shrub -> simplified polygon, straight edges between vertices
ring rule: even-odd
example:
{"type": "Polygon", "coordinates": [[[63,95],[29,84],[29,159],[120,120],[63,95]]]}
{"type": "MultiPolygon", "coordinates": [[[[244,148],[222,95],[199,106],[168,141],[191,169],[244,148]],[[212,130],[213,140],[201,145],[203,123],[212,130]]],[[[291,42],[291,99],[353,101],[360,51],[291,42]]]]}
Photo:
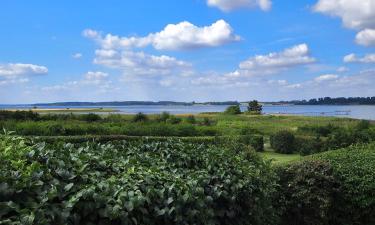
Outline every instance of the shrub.
{"type": "Polygon", "coordinates": [[[186,118],[186,122],[191,124],[195,124],[196,122],[195,116],[194,115],[190,115],[186,118]]]}
{"type": "Polygon", "coordinates": [[[147,115],[144,114],[140,112],[138,113],[133,117],[132,121],[135,122],[144,122],[148,121],[148,119],[147,115]]]}
{"type": "Polygon", "coordinates": [[[322,138],[320,136],[312,137],[299,136],[295,138],[295,149],[303,156],[309,155],[325,151],[326,149],[327,151],[326,141],[322,138]]]}
{"type": "Polygon", "coordinates": [[[319,225],[370,225],[375,224],[375,178],[374,174],[375,168],[375,143],[370,144],[353,146],[343,149],[317,154],[302,162],[278,168],[279,180],[279,189],[275,198],[275,204],[274,208],[279,208],[281,217],[281,224],[290,225],[298,224],[319,225]]]}
{"type": "Polygon", "coordinates": [[[230,225],[234,224],[253,225],[274,224],[275,216],[271,200],[274,189],[274,175],[269,164],[264,163],[257,155],[246,151],[242,154],[235,154],[228,148],[188,144],[177,142],[153,142],[148,144],[123,142],[117,145],[88,143],[81,145],[68,144],[27,146],[21,138],[8,141],[8,137],[0,136],[0,156],[2,164],[0,168],[1,188],[1,201],[0,213],[2,222],[13,224],[137,224],[141,225],[152,224],[213,224],[230,225]]]}
{"type": "Polygon", "coordinates": [[[342,224],[355,225],[359,224],[364,225],[368,225],[375,224],[375,173],[375,143],[364,145],[363,144],[349,147],[348,148],[335,151],[331,151],[323,153],[314,157],[318,160],[325,160],[332,166],[334,174],[340,186],[339,192],[334,203],[332,211],[336,224],[342,224]]]}
{"type": "Polygon", "coordinates": [[[272,135],[271,136],[270,138],[271,146],[276,152],[284,154],[292,154],[295,150],[295,138],[294,134],[289,131],[283,130],[285,131],[280,131],[272,135]]]}
{"type": "Polygon", "coordinates": [[[313,126],[309,125],[298,127],[298,131],[299,131],[306,134],[317,136],[327,137],[332,133],[335,131],[339,130],[340,128],[331,124],[327,124],[329,125],[321,126],[313,126]]]}
{"type": "Polygon", "coordinates": [[[169,119],[171,115],[167,112],[162,112],[161,114],[156,117],[156,121],[161,122],[167,122],[168,118],[169,119]]]}
{"type": "Polygon", "coordinates": [[[230,115],[236,115],[241,114],[241,110],[239,105],[233,105],[235,106],[230,106],[226,109],[224,113],[230,115]]]}
{"type": "Polygon", "coordinates": [[[361,120],[356,126],[356,130],[361,131],[369,129],[371,125],[370,122],[371,121],[365,120],[361,120]]]}
{"type": "Polygon", "coordinates": [[[86,114],[80,115],[80,119],[84,121],[90,122],[94,122],[99,121],[102,119],[99,115],[92,113],[88,113],[90,114],[86,114]]]}
{"type": "Polygon", "coordinates": [[[170,116],[167,120],[166,122],[172,124],[177,124],[181,123],[182,119],[175,116],[170,116]]]}
{"type": "Polygon", "coordinates": [[[334,177],[332,168],[329,163],[322,161],[311,161],[307,160],[305,161],[279,168],[278,173],[280,178],[279,183],[279,188],[277,196],[275,200],[276,206],[274,207],[280,209],[281,225],[330,225],[331,212],[332,206],[334,202],[334,198],[337,191],[338,185],[334,177]]]}
{"type": "Polygon", "coordinates": [[[240,137],[240,142],[246,145],[248,145],[252,147],[255,151],[259,152],[263,152],[264,150],[264,140],[263,136],[257,135],[245,135],[240,137]]]}

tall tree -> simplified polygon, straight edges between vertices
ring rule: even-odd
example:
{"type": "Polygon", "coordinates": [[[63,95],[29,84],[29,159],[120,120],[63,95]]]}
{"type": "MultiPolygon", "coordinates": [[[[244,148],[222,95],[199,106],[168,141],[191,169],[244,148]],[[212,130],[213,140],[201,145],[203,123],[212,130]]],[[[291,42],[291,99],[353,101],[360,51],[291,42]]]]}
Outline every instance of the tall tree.
{"type": "Polygon", "coordinates": [[[258,104],[260,103],[256,100],[252,100],[254,101],[250,101],[248,105],[248,112],[252,113],[253,114],[261,114],[263,109],[261,104],[258,104]]]}

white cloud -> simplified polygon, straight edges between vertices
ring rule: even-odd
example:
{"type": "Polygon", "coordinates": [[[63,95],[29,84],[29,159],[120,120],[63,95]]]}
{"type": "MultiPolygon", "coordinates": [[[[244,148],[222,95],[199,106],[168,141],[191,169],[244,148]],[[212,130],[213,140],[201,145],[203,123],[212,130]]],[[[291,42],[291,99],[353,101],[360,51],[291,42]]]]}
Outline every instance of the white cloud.
{"type": "Polygon", "coordinates": [[[344,66],[342,66],[338,68],[337,69],[336,71],[340,73],[346,72],[350,71],[348,70],[350,69],[344,66]]]}
{"type": "Polygon", "coordinates": [[[332,74],[326,74],[315,78],[314,81],[319,82],[329,81],[338,79],[339,77],[338,75],[332,74]]]}
{"type": "Polygon", "coordinates": [[[216,7],[223,11],[227,12],[238,9],[243,8],[249,8],[258,7],[265,11],[271,10],[272,4],[271,0],[207,0],[207,4],[212,7],[216,7]]]}
{"type": "Polygon", "coordinates": [[[375,44],[375,29],[366,29],[360,32],[356,35],[356,42],[361,45],[366,46],[374,46],[375,44]]]}
{"type": "Polygon", "coordinates": [[[333,16],[340,17],[342,20],[344,25],[349,28],[355,29],[375,28],[375,1],[371,0],[319,0],[317,4],[314,7],[314,11],[333,16]]]}
{"type": "Polygon", "coordinates": [[[76,53],[72,55],[72,58],[77,59],[79,59],[83,57],[82,53],[76,53]]]}
{"type": "Polygon", "coordinates": [[[368,54],[362,57],[357,57],[357,55],[355,54],[350,54],[344,57],[344,62],[349,63],[375,63],[375,54],[368,54]]]}
{"type": "Polygon", "coordinates": [[[14,63],[9,63],[7,64],[0,64],[0,85],[14,84],[19,83],[25,83],[29,81],[29,77],[32,76],[39,75],[43,75],[48,73],[48,69],[46,67],[37,65],[30,64],[14,63]]]}
{"type": "Polygon", "coordinates": [[[46,91],[53,91],[72,90],[85,88],[89,88],[91,90],[96,90],[100,92],[106,92],[109,90],[113,89],[112,85],[112,81],[108,80],[110,74],[98,71],[90,71],[85,74],[84,73],[83,79],[71,81],[60,84],[42,87],[41,90],[46,91]]]}
{"type": "Polygon", "coordinates": [[[341,18],[345,27],[352,29],[361,30],[356,37],[356,42],[361,45],[368,46],[375,45],[375,1],[371,0],[319,0],[317,4],[314,7],[314,11],[333,16],[341,18]]]}
{"type": "Polygon", "coordinates": [[[132,75],[167,75],[176,72],[188,71],[191,67],[191,64],[184,61],[180,61],[173,57],[163,55],[159,56],[150,55],[143,52],[124,51],[106,50],[101,49],[96,51],[96,58],[94,59],[94,63],[105,66],[110,68],[114,68],[121,69],[125,74],[132,75]]]}
{"type": "Polygon", "coordinates": [[[287,49],[281,52],[276,52],[265,55],[258,55],[240,63],[239,69],[249,71],[267,72],[267,71],[272,73],[277,72],[280,70],[289,68],[301,65],[305,65],[313,63],[316,61],[315,58],[311,57],[307,44],[300,44],[287,49]]]}
{"type": "Polygon", "coordinates": [[[209,26],[199,27],[192,24],[186,21],[176,24],[169,24],[161,31],[156,33],[152,33],[144,37],[122,37],[110,34],[103,36],[98,32],[93,30],[88,29],[83,32],[83,36],[97,40],[103,49],[120,49],[143,48],[150,45],[159,50],[179,50],[200,48],[207,47],[217,47],[231,42],[235,42],[241,40],[239,36],[234,34],[232,27],[228,23],[223,20],[218,20],[218,21],[209,26]]]}
{"type": "Polygon", "coordinates": [[[48,69],[46,67],[37,65],[30,64],[14,63],[10,63],[8,64],[0,64],[0,77],[12,77],[28,75],[37,75],[46,74],[48,73],[48,69]]]}

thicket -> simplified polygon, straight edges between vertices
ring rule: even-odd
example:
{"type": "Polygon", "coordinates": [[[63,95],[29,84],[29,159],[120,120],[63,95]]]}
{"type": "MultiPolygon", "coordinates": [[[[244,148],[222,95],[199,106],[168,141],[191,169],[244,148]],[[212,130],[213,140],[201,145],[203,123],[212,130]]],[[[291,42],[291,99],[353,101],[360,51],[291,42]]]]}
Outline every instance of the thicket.
{"type": "Polygon", "coordinates": [[[369,143],[375,140],[375,130],[368,121],[363,120],[358,122],[354,127],[338,127],[330,124],[323,126],[303,126],[298,128],[297,134],[290,131],[280,131],[270,136],[271,147],[280,153],[287,153],[298,152],[302,155],[309,155],[326,151],[348,147],[354,144],[365,143],[369,143]]]}
{"type": "Polygon", "coordinates": [[[189,144],[173,141],[142,143],[101,144],[89,143],[77,145],[67,144],[47,145],[43,144],[31,145],[22,138],[3,134],[0,138],[0,157],[2,164],[0,168],[0,224],[84,224],[154,224],[158,225],[181,224],[260,224],[275,224],[276,216],[275,211],[272,207],[272,198],[275,188],[275,176],[269,163],[262,161],[253,151],[236,146],[229,148],[189,144]]]}

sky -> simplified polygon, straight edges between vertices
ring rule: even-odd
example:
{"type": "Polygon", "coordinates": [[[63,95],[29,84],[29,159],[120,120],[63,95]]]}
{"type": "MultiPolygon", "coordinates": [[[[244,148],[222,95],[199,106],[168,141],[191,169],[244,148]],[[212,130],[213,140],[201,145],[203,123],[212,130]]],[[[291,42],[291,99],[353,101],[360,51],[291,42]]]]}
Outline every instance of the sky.
{"type": "Polygon", "coordinates": [[[235,100],[244,101],[255,99],[262,101],[295,100],[323,97],[375,96],[375,0],[172,0],[104,0],[78,1],[68,0],[60,1],[38,0],[2,0],[0,4],[0,104],[19,104],[49,102],[76,101],[219,101],[235,100]]]}

